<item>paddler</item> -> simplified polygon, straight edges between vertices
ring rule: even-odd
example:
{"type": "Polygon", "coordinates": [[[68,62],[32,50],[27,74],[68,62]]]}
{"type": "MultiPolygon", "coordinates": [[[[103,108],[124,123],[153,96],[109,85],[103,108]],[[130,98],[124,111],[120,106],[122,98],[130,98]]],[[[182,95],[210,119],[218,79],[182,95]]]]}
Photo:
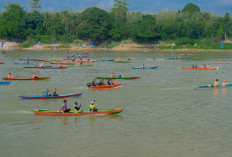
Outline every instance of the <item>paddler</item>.
{"type": "Polygon", "coordinates": [[[181,59],[181,56],[179,56],[178,59],[181,59]]]}
{"type": "Polygon", "coordinates": [[[117,61],[121,61],[123,60],[119,57],[118,56],[117,61]]]}
{"type": "Polygon", "coordinates": [[[8,75],[8,78],[13,78],[13,77],[10,72],[8,75]]]}
{"type": "Polygon", "coordinates": [[[36,73],[33,73],[32,79],[33,78],[38,78],[38,74],[37,76],[36,73]]]}
{"type": "Polygon", "coordinates": [[[49,93],[49,88],[48,88],[43,92],[43,96],[49,97],[47,96],[51,95],[49,93]]]}
{"type": "Polygon", "coordinates": [[[143,70],[145,67],[144,63],[142,66],[143,70]]]}
{"type": "Polygon", "coordinates": [[[91,83],[92,86],[97,86],[96,79],[94,79],[91,83]]]}
{"type": "Polygon", "coordinates": [[[211,65],[207,64],[207,68],[210,68],[210,66],[211,65]]]}
{"type": "Polygon", "coordinates": [[[216,79],[216,81],[214,83],[214,87],[218,87],[219,86],[218,79],[216,79]]]}
{"type": "Polygon", "coordinates": [[[227,84],[226,80],[224,80],[222,85],[223,87],[227,86],[227,84]]]}
{"type": "Polygon", "coordinates": [[[42,63],[41,62],[40,67],[44,67],[44,64],[42,63]]]}
{"type": "Polygon", "coordinates": [[[113,78],[114,76],[114,71],[110,76],[110,78],[113,78]]]}
{"type": "Polygon", "coordinates": [[[34,63],[33,67],[36,68],[38,66],[34,63]]]}
{"type": "Polygon", "coordinates": [[[202,68],[205,68],[205,64],[202,64],[202,68]]]}
{"type": "Polygon", "coordinates": [[[95,104],[95,100],[93,101],[91,101],[90,108],[90,112],[97,112],[98,110],[96,107],[98,106],[95,104]]]}
{"type": "Polygon", "coordinates": [[[81,103],[78,107],[78,102],[75,102],[74,107],[74,111],[72,112],[77,113],[83,112],[82,111],[81,109],[80,111],[81,105],[81,103]]]}
{"type": "Polygon", "coordinates": [[[59,96],[57,93],[57,89],[55,88],[53,91],[52,96],[59,96]]]}
{"type": "Polygon", "coordinates": [[[67,107],[67,100],[62,101],[64,102],[61,108],[60,107],[60,112],[66,113],[70,112],[71,109],[67,107]]]}

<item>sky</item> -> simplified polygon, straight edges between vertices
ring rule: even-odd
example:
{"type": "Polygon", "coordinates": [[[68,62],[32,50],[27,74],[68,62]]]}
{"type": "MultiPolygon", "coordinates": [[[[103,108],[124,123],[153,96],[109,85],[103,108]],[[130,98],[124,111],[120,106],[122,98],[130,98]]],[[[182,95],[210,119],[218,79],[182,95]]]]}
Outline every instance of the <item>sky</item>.
{"type": "MultiPolygon", "coordinates": [[[[193,3],[197,5],[201,8],[201,11],[205,11],[224,16],[226,12],[229,12],[232,16],[232,0],[127,0],[127,1],[130,5],[128,6],[129,10],[134,11],[139,11],[147,13],[157,13],[162,11],[183,9],[184,6],[189,3],[193,3]]],[[[41,11],[45,11],[52,10],[60,11],[64,10],[71,9],[74,11],[82,11],[86,9],[87,8],[95,6],[101,8],[105,10],[110,10],[113,6],[113,0],[41,0],[41,2],[39,3],[42,7],[41,11]]],[[[8,4],[8,2],[16,3],[20,3],[26,10],[29,10],[28,5],[28,1],[31,1],[29,0],[0,0],[0,10],[2,11],[4,6],[8,4]]]]}

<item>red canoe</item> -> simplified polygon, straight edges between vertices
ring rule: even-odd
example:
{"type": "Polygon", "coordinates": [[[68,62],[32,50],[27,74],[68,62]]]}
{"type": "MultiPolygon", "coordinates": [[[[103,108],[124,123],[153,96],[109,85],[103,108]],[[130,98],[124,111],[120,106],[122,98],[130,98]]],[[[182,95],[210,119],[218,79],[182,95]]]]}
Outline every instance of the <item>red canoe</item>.
{"type": "Polygon", "coordinates": [[[104,110],[100,110],[96,112],[92,112],[85,110],[81,113],[72,113],[74,112],[64,113],[58,112],[55,110],[34,110],[33,112],[36,114],[44,115],[57,116],[76,116],[87,115],[102,114],[116,114],[121,112],[125,109],[108,109],[104,110]]]}
{"type": "Polygon", "coordinates": [[[50,64],[54,64],[67,65],[74,65],[76,63],[74,62],[50,62],[50,64]]]}
{"type": "Polygon", "coordinates": [[[114,82],[114,85],[108,85],[106,82],[104,85],[100,86],[90,86],[90,88],[95,89],[105,89],[114,88],[122,85],[122,83],[118,82],[114,82]]]}
{"type": "Polygon", "coordinates": [[[1,79],[6,80],[43,80],[51,78],[49,77],[45,77],[31,78],[8,78],[6,77],[1,79]]]}

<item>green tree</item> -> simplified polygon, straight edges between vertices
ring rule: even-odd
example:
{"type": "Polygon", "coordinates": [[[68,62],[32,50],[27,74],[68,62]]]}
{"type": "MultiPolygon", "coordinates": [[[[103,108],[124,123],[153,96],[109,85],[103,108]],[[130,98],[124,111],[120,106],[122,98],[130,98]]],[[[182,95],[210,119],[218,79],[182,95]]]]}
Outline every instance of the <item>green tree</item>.
{"type": "Polygon", "coordinates": [[[11,40],[24,40],[26,36],[24,27],[25,21],[25,17],[26,13],[20,5],[18,4],[9,3],[8,5],[4,7],[6,9],[5,13],[4,11],[0,20],[0,38],[3,38],[11,40]]]}
{"type": "Polygon", "coordinates": [[[96,7],[92,7],[87,9],[81,13],[79,19],[78,32],[78,36],[82,39],[92,40],[97,42],[107,40],[109,37],[108,33],[111,28],[111,21],[109,13],[108,13],[105,11],[96,7]]]}
{"type": "Polygon", "coordinates": [[[193,13],[200,12],[200,7],[194,4],[190,3],[188,3],[182,10],[183,13],[193,13]]]}

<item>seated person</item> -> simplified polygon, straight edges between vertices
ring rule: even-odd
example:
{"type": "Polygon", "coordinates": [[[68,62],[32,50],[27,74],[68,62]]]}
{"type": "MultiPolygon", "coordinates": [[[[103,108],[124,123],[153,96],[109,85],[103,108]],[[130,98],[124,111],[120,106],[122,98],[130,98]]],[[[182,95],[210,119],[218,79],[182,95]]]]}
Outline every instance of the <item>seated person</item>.
{"type": "Polygon", "coordinates": [[[49,88],[46,88],[48,89],[43,92],[43,96],[47,97],[50,96],[49,92],[49,88]]]}
{"type": "Polygon", "coordinates": [[[8,78],[13,78],[13,77],[10,72],[8,75],[8,78]]]}
{"type": "Polygon", "coordinates": [[[223,87],[227,86],[227,84],[226,80],[224,80],[222,85],[223,87]]]}
{"type": "Polygon", "coordinates": [[[114,85],[114,82],[113,84],[112,79],[110,79],[107,81],[108,85],[114,85]]]}
{"type": "Polygon", "coordinates": [[[64,100],[64,103],[60,109],[60,112],[66,113],[70,112],[71,109],[67,107],[67,100],[64,100]]]}
{"type": "Polygon", "coordinates": [[[53,92],[52,96],[59,96],[57,93],[57,89],[55,88],[53,92]]]}
{"type": "Polygon", "coordinates": [[[96,108],[97,106],[95,103],[95,101],[92,101],[90,105],[90,112],[97,112],[99,110],[96,108]]]}
{"type": "Polygon", "coordinates": [[[93,86],[97,86],[96,79],[94,79],[91,84],[93,86]]]}
{"type": "Polygon", "coordinates": [[[216,79],[216,81],[214,83],[214,87],[218,87],[219,86],[218,79],[216,79]]]}
{"type": "Polygon", "coordinates": [[[37,76],[36,73],[33,73],[32,79],[33,78],[38,78],[38,74],[37,76]]]}
{"type": "Polygon", "coordinates": [[[123,75],[119,74],[118,78],[122,78],[122,76],[123,75]]]}
{"type": "Polygon", "coordinates": [[[81,103],[78,107],[78,102],[75,102],[74,107],[74,111],[72,112],[77,113],[83,112],[82,111],[81,109],[80,111],[81,105],[81,103]]]}
{"type": "Polygon", "coordinates": [[[99,83],[99,86],[104,85],[104,80],[102,78],[99,83]]]}

